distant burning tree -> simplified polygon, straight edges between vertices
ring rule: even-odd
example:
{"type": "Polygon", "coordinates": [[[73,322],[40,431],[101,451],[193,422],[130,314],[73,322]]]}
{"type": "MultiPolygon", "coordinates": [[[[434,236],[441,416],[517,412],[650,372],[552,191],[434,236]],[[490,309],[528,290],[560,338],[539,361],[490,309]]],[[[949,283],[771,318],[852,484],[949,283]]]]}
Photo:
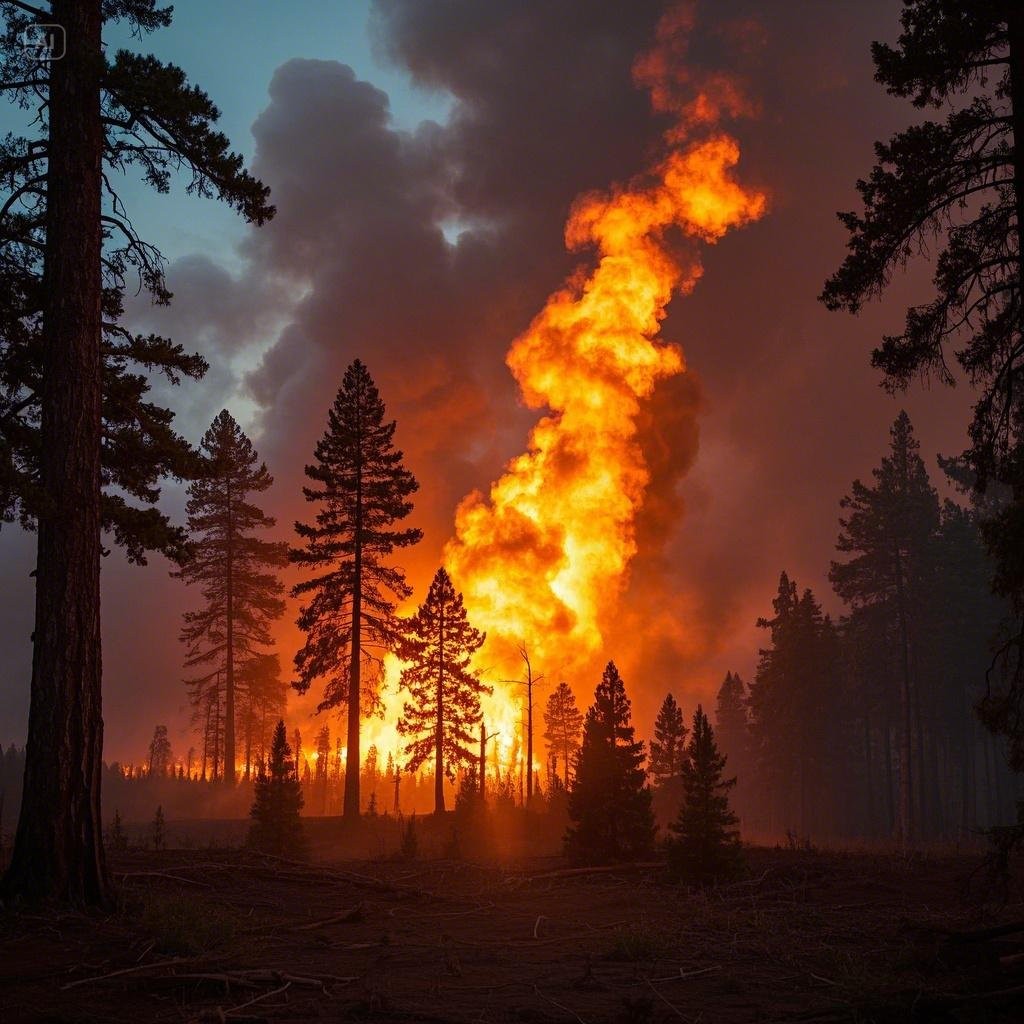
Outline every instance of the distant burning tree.
{"type": "Polygon", "coordinates": [[[480,695],[490,691],[469,667],[472,657],[484,643],[485,634],[469,625],[461,594],[456,592],[446,571],[442,567],[436,573],[424,602],[410,620],[398,653],[407,666],[402,672],[400,685],[410,693],[411,701],[405,703],[398,729],[401,734],[412,738],[405,748],[408,759],[406,769],[414,772],[433,756],[435,776],[435,814],[445,811],[444,778],[454,781],[459,767],[474,764],[481,720],[480,695]]]}
{"type": "Polygon", "coordinates": [[[562,681],[549,696],[544,716],[546,730],[544,736],[552,759],[556,760],[555,769],[560,762],[565,789],[569,787],[571,763],[580,749],[580,737],[583,726],[583,716],[578,707],[575,696],[566,682],[562,681]]]}
{"type": "Polygon", "coordinates": [[[149,747],[148,772],[150,776],[157,775],[163,776],[167,774],[172,765],[172,750],[166,725],[157,725],[154,730],[154,734],[149,747]]]}
{"type": "Polygon", "coordinates": [[[609,662],[596,689],[594,702],[587,712],[575,777],[569,797],[569,813],[572,823],[565,839],[566,855],[577,864],[636,859],[653,850],[655,827],[651,806],[651,790],[645,785],[644,742],[634,740],[634,729],[631,723],[631,705],[616,666],[609,662]]]}

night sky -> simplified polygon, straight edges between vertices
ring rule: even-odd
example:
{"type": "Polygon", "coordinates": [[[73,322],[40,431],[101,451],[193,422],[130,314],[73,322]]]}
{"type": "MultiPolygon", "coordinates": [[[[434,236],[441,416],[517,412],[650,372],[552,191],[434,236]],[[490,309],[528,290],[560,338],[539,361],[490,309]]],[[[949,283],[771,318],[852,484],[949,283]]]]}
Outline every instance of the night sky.
{"type": "MultiPolygon", "coordinates": [[[[345,367],[356,355],[366,362],[399,426],[396,439],[421,484],[413,519],[426,537],[404,560],[419,600],[452,532],[454,507],[471,489],[486,488],[523,444],[537,414],[520,405],[504,352],[582,256],[565,252],[561,231],[577,195],[627,180],[647,163],[666,125],[630,78],[634,57],[651,43],[662,4],[469,0],[273,4],[177,2],[173,27],[139,43],[111,34],[110,45],[137,45],[181,65],[222,109],[222,128],[272,190],[279,214],[265,229],[247,229],[229,210],[176,193],[166,198],[126,184],[125,199],[136,225],[167,254],[174,303],[167,311],[132,302],[129,323],[201,350],[212,365],[206,381],[165,396],[179,413],[179,429],[195,442],[225,405],[242,421],[277,482],[266,500],[284,540],[302,509],[300,480],[345,367]]],[[[968,389],[918,388],[895,398],[884,393],[868,356],[882,333],[900,328],[904,306],[926,295],[925,273],[895,282],[885,300],[856,318],[828,313],[815,297],[842,257],[845,238],[834,211],[855,208],[854,181],[870,171],[873,143],[910,122],[917,112],[873,83],[869,42],[898,34],[898,0],[756,3],[719,0],[700,4],[689,56],[694,68],[736,75],[760,113],[726,125],[743,150],[736,177],[770,194],[769,214],[703,252],[704,274],[692,295],[674,300],[661,334],[685,351],[689,372],[662,385],[645,414],[642,437],[654,479],[639,524],[640,551],[608,647],[627,681],[642,736],[669,688],[689,712],[695,700],[710,700],[727,668],[752,676],[759,640],[755,619],[769,610],[782,568],[839,612],[825,578],[837,535],[838,499],[879,461],[900,407],[909,411],[936,483],[935,454],[961,451],[971,402],[968,389]],[[684,624],[683,635],[658,623],[666,615],[684,624]]],[[[182,611],[196,603],[158,557],[139,569],[115,553],[103,562],[106,757],[139,759],[157,722],[167,722],[177,750],[190,745],[178,633],[182,611]]],[[[7,525],[0,535],[4,632],[0,740],[22,742],[28,712],[33,541],[7,525]]],[[[286,666],[298,640],[292,608],[278,632],[286,666]]],[[[180,512],[184,495],[169,485],[163,503],[180,512]]],[[[596,678],[570,680],[583,700],[596,678]]],[[[309,701],[290,710],[298,723],[309,701]]]]}

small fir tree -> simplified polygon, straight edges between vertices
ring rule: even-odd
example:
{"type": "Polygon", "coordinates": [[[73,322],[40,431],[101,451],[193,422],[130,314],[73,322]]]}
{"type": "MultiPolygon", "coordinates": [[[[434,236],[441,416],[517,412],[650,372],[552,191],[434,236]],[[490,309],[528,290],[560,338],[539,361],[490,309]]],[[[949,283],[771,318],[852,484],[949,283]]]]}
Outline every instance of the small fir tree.
{"type": "Polygon", "coordinates": [[[154,850],[159,851],[164,849],[166,839],[165,822],[164,813],[162,809],[162,805],[158,805],[154,818],[151,824],[151,839],[154,850]]]}
{"type": "Polygon", "coordinates": [[[121,816],[118,809],[115,809],[114,815],[107,838],[107,846],[111,851],[120,852],[127,850],[128,843],[121,816]]]}
{"type": "Polygon", "coordinates": [[[300,812],[303,806],[303,796],[292,759],[292,752],[288,743],[284,721],[279,721],[273,735],[268,766],[260,768],[255,784],[255,798],[250,813],[252,820],[248,841],[250,846],[258,850],[278,856],[302,854],[305,846],[300,812]]]}
{"type": "Polygon", "coordinates": [[[583,725],[583,716],[578,707],[575,696],[566,682],[562,681],[549,696],[544,714],[545,730],[544,736],[551,756],[560,760],[562,766],[564,787],[568,788],[570,781],[570,767],[580,748],[580,737],[583,725]]]}
{"type": "Polygon", "coordinates": [[[407,770],[416,771],[433,756],[435,775],[435,814],[446,810],[443,784],[446,777],[454,781],[459,768],[475,762],[481,716],[480,695],[490,691],[469,668],[472,657],[484,642],[485,635],[469,623],[461,594],[457,593],[446,570],[442,567],[436,573],[425,600],[416,614],[407,621],[407,631],[402,641],[400,654],[407,667],[402,671],[400,685],[409,692],[411,700],[405,703],[397,731],[410,739],[405,748],[407,770]]]}
{"type": "Polygon", "coordinates": [[[669,779],[681,776],[686,758],[686,740],[687,732],[682,711],[672,694],[666,696],[657,716],[654,727],[654,737],[651,741],[649,771],[655,782],[661,784],[669,779]]]}
{"type": "Polygon", "coordinates": [[[566,855],[575,863],[588,863],[635,859],[649,853],[653,849],[655,826],[651,806],[651,790],[645,783],[644,742],[634,740],[634,727],[630,724],[631,706],[615,664],[609,661],[595,692],[595,699],[586,716],[581,747],[569,800],[570,827],[565,838],[566,855]]]}
{"type": "Polygon", "coordinates": [[[680,878],[699,884],[706,884],[736,874],[742,857],[736,818],[729,808],[728,791],[735,785],[736,779],[723,780],[722,775],[727,759],[719,752],[712,727],[699,704],[693,718],[693,727],[682,775],[685,797],[678,818],[670,827],[673,837],[668,844],[670,870],[680,878]]]}

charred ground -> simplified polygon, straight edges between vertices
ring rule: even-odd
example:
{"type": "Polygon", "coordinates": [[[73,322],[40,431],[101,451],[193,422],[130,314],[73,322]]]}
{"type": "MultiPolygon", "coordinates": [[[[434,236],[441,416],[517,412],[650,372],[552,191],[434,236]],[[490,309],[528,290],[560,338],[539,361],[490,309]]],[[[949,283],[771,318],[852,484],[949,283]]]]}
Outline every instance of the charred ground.
{"type": "MultiPolygon", "coordinates": [[[[748,876],[735,884],[703,891],[673,884],[659,865],[578,871],[556,858],[529,857],[500,867],[449,859],[288,862],[232,850],[129,852],[115,856],[112,866],[119,884],[119,911],[111,916],[9,914],[0,918],[0,979],[4,1022],[310,1021],[511,1022],[812,1021],[1017,1020],[1024,991],[1021,933],[962,938],[1024,917],[1021,900],[986,905],[978,896],[976,856],[828,852],[748,847],[748,876]]],[[[332,840],[326,826],[314,849],[332,840]]]]}

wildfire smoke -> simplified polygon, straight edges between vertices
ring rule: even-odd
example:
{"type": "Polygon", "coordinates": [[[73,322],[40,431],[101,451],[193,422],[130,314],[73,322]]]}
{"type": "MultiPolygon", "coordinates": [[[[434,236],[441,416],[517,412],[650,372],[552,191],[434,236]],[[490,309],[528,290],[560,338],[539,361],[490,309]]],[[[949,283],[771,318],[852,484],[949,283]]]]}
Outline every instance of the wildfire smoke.
{"type": "MultiPolygon", "coordinates": [[[[507,651],[525,639],[545,669],[565,672],[594,660],[637,550],[634,523],[650,478],[637,433],[642,404],[660,380],[686,371],[682,350],[659,339],[660,326],[673,295],[690,293],[703,272],[694,242],[715,243],[731,229],[758,219],[767,207],[764,194],[739,185],[730,175],[740,156],[737,141],[715,127],[720,115],[750,112],[737,86],[717,72],[698,89],[681,61],[692,22],[691,4],[671,9],[660,22],[656,46],[634,64],[635,81],[651,90],[654,109],[675,115],[665,136],[668,153],[626,187],[581,196],[572,207],[564,233],[570,252],[594,247],[597,265],[577,268],[512,346],[506,359],[528,407],[548,410],[530,432],[526,451],[512,460],[486,496],[475,490],[460,503],[444,559],[475,624],[489,632],[488,662],[506,664],[507,651]]],[[[516,697],[498,687],[493,698],[495,716],[504,717],[503,703],[516,697]]]]}

